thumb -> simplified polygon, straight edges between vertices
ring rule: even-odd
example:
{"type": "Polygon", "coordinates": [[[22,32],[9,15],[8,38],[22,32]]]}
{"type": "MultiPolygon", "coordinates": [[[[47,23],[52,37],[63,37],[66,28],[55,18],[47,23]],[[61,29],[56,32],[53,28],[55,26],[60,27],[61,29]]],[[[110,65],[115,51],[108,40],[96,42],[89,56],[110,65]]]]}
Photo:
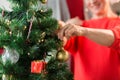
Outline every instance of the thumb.
{"type": "Polygon", "coordinates": [[[61,28],[66,24],[62,21],[60,20],[58,21],[59,27],[60,28],[61,28]]]}
{"type": "Polygon", "coordinates": [[[63,37],[63,46],[65,46],[67,42],[67,38],[65,37],[63,37]]]}

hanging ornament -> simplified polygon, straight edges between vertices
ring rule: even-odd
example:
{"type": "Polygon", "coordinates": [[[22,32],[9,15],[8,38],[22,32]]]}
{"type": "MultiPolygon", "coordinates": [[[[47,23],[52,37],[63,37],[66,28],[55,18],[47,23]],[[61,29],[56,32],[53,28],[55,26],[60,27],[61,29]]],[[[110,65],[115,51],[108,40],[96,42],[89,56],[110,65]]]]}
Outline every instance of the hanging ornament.
{"type": "Polygon", "coordinates": [[[8,76],[4,74],[2,76],[2,80],[8,80],[8,76]]]}
{"type": "Polygon", "coordinates": [[[2,55],[4,51],[4,48],[0,48],[0,55],[2,55]]]}
{"type": "Polygon", "coordinates": [[[33,61],[31,63],[31,73],[40,73],[45,69],[46,63],[45,61],[37,60],[33,61]]]}
{"type": "Polygon", "coordinates": [[[68,52],[63,49],[61,49],[57,52],[56,56],[57,60],[61,61],[59,62],[64,62],[68,60],[69,59],[69,55],[68,52]]]}
{"type": "Polygon", "coordinates": [[[45,58],[45,62],[48,62],[52,59],[50,58],[55,58],[56,56],[57,50],[52,50],[48,52],[47,53],[47,54],[45,58]]]}
{"type": "Polygon", "coordinates": [[[48,3],[47,2],[47,0],[39,0],[44,4],[48,3]]]}
{"type": "Polygon", "coordinates": [[[16,63],[19,59],[19,54],[16,50],[8,48],[9,47],[5,47],[4,50],[3,54],[2,55],[2,60],[4,64],[8,61],[12,63],[16,63]]]}
{"type": "Polygon", "coordinates": [[[2,17],[4,17],[4,10],[2,10],[2,17]]]}
{"type": "Polygon", "coordinates": [[[33,23],[33,17],[30,22],[29,29],[27,37],[27,39],[29,39],[32,27],[33,23]]]}
{"type": "Polygon", "coordinates": [[[12,78],[14,77],[11,75],[3,74],[2,76],[2,80],[16,80],[12,78]]]}

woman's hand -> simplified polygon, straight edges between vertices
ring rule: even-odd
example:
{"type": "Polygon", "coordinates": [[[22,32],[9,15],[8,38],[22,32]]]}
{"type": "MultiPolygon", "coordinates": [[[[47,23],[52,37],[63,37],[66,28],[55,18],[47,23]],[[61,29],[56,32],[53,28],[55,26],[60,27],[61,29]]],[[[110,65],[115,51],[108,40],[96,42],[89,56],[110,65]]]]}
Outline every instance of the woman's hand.
{"type": "MultiPolygon", "coordinates": [[[[65,23],[64,22],[59,20],[58,22],[59,28],[57,32],[58,37],[60,40],[59,35],[60,33],[61,35],[61,30],[65,25],[65,23]]],[[[67,39],[68,38],[64,37],[61,39],[63,42],[63,46],[66,45],[67,41],[67,39]]]]}
{"type": "Polygon", "coordinates": [[[84,35],[84,31],[85,29],[83,27],[72,24],[67,24],[61,28],[58,34],[58,38],[62,40],[64,39],[65,36],[68,40],[71,36],[80,36],[84,35]]]}
{"type": "Polygon", "coordinates": [[[66,23],[60,20],[58,22],[59,28],[62,28],[65,24],[66,23]]]}

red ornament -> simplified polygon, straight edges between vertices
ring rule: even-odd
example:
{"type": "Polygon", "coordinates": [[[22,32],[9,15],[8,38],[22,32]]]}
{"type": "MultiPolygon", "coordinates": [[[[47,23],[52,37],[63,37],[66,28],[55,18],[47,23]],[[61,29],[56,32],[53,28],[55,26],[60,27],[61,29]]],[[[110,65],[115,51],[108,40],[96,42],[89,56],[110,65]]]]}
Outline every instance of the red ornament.
{"type": "Polygon", "coordinates": [[[0,48],[0,55],[2,55],[4,51],[4,48],[0,48]]]}
{"type": "Polygon", "coordinates": [[[45,68],[46,63],[47,62],[38,60],[36,61],[32,61],[31,64],[31,73],[41,73],[45,68]]]}

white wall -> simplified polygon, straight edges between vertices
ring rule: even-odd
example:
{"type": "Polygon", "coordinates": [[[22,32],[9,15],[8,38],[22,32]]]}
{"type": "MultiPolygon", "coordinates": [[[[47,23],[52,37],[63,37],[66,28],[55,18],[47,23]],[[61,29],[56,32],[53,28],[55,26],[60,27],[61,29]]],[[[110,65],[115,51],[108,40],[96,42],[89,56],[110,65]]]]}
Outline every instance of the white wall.
{"type": "Polygon", "coordinates": [[[67,5],[66,0],[48,0],[47,4],[48,6],[48,7],[52,8],[53,12],[53,17],[59,20],[61,20],[65,21],[70,18],[70,17],[67,5]]]}

